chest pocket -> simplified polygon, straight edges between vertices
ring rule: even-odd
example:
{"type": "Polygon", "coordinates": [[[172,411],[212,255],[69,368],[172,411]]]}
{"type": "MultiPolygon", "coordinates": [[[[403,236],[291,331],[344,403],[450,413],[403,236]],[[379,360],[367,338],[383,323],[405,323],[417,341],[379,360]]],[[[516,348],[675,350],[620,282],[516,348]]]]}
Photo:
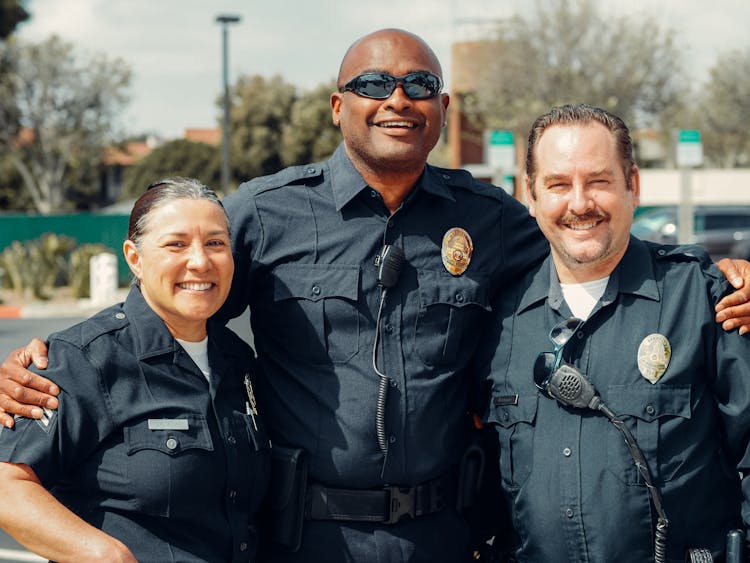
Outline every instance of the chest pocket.
{"type": "MultiPolygon", "coordinates": [[[[691,386],[671,386],[658,384],[650,388],[636,388],[628,386],[610,386],[607,391],[606,402],[610,409],[622,419],[628,427],[648,461],[652,475],[657,484],[662,484],[671,480],[676,476],[685,462],[684,441],[685,435],[684,422],[691,418],[691,386]]],[[[629,453],[621,434],[614,426],[610,425],[606,441],[608,469],[619,479],[628,485],[641,484],[642,480],[629,453]]]]}
{"type": "Polygon", "coordinates": [[[500,471],[504,487],[511,489],[518,489],[525,483],[531,472],[533,465],[533,448],[534,428],[539,397],[537,393],[532,395],[519,395],[515,404],[493,405],[489,418],[498,433],[499,441],[500,471]]]}
{"type": "Polygon", "coordinates": [[[310,265],[281,266],[273,271],[273,293],[274,309],[269,312],[266,326],[278,336],[281,345],[297,358],[314,363],[347,362],[359,349],[359,327],[360,323],[357,305],[359,286],[359,266],[310,265]]]}
{"type": "Polygon", "coordinates": [[[415,348],[423,363],[430,366],[447,365],[467,359],[473,354],[478,339],[479,327],[485,313],[490,310],[486,288],[488,281],[486,277],[472,278],[465,276],[453,276],[432,271],[418,271],[419,291],[419,307],[415,330],[415,348]]]}
{"type": "Polygon", "coordinates": [[[168,419],[158,419],[157,423],[145,421],[123,429],[127,460],[126,475],[136,508],[145,513],[166,517],[171,515],[185,499],[194,498],[199,487],[195,487],[212,468],[210,459],[211,453],[214,449],[207,422],[201,415],[189,414],[168,419]],[[164,426],[171,426],[175,429],[159,429],[164,426]],[[183,429],[183,421],[187,421],[187,429],[183,429]]]}

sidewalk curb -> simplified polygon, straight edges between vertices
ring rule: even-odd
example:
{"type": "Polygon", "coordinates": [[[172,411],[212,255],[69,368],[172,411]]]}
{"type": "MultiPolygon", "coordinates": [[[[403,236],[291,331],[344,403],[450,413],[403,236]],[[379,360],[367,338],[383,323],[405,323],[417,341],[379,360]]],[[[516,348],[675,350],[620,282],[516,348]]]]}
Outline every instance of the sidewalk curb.
{"type": "Polygon", "coordinates": [[[37,301],[24,305],[10,305],[0,304],[0,319],[50,318],[86,318],[107,307],[124,300],[127,294],[127,290],[119,290],[110,301],[98,303],[94,303],[89,299],[80,299],[73,301],[56,302],[52,301],[37,301]]]}
{"type": "Polygon", "coordinates": [[[19,306],[4,305],[0,305],[0,318],[22,318],[23,312],[23,307],[19,306]]]}

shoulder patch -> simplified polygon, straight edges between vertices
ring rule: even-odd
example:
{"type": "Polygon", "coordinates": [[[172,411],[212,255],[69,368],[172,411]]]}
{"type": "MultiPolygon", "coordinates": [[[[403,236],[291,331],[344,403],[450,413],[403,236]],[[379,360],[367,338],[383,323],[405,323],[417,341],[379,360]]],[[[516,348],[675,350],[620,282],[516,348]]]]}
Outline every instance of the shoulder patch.
{"type": "Polygon", "coordinates": [[[35,419],[35,421],[45,433],[49,433],[51,429],[55,425],[53,424],[58,416],[58,411],[43,407],[43,416],[39,419],[35,419]]]}

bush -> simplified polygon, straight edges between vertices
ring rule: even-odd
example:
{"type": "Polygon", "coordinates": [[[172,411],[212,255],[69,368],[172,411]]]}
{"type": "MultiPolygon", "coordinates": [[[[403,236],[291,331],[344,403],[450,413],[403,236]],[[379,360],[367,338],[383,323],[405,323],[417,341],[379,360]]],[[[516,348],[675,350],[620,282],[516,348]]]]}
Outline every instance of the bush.
{"type": "Polygon", "coordinates": [[[78,246],[76,240],[70,237],[57,235],[53,233],[46,233],[36,239],[23,242],[15,241],[0,254],[0,268],[3,272],[3,284],[7,283],[14,292],[21,296],[30,295],[38,299],[46,300],[50,298],[50,289],[70,284],[76,297],[80,298],[89,296],[89,260],[93,255],[112,251],[102,244],[86,244],[78,246]]]}

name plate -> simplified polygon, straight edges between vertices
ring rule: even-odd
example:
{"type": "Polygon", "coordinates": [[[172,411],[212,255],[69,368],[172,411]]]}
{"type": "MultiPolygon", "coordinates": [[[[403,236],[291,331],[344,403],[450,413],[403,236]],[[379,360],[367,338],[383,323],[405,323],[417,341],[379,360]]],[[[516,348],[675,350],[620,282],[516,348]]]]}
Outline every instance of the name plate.
{"type": "Polygon", "coordinates": [[[148,426],[149,430],[189,430],[189,423],[187,419],[148,419],[148,426]]]}

